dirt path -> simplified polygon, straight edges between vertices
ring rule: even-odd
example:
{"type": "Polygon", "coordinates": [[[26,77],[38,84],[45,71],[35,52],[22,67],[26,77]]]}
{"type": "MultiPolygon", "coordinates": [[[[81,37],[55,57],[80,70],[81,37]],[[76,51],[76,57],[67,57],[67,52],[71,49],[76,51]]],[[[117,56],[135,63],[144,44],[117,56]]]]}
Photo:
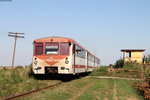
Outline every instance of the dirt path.
{"type": "Polygon", "coordinates": [[[105,92],[106,95],[104,99],[102,100],[108,100],[108,98],[109,92],[108,87],[105,92]]]}
{"type": "Polygon", "coordinates": [[[79,91],[79,93],[78,93],[69,99],[67,100],[75,100],[80,96],[88,89],[91,87],[93,87],[91,86],[95,83],[91,83],[90,85],[86,85],[82,90],[83,91],[79,91]]]}
{"type": "Polygon", "coordinates": [[[90,78],[96,78],[109,79],[118,79],[131,80],[143,80],[141,79],[129,78],[118,77],[114,77],[104,76],[87,76],[90,78]]]}
{"type": "Polygon", "coordinates": [[[118,93],[117,89],[117,85],[114,85],[114,100],[118,100],[117,91],[118,93]]]}

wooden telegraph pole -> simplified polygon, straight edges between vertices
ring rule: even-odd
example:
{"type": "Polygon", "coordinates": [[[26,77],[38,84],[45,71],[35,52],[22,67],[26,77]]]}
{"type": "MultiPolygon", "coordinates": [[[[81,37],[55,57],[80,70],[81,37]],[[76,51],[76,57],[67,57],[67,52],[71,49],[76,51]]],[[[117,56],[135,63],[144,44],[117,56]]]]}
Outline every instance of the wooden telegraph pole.
{"type": "Polygon", "coordinates": [[[12,64],[11,68],[13,68],[15,59],[15,55],[16,47],[17,38],[24,38],[24,36],[18,36],[20,35],[24,35],[26,33],[21,33],[13,32],[9,32],[8,36],[13,37],[15,38],[14,45],[13,55],[12,60],[12,64]]]}

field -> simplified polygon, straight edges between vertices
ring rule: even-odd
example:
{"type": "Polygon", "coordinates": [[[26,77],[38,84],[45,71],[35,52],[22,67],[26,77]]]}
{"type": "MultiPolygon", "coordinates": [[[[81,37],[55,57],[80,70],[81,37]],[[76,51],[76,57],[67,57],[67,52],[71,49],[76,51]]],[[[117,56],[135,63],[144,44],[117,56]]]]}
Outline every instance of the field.
{"type": "Polygon", "coordinates": [[[68,82],[69,83],[65,83],[57,88],[52,89],[48,89],[48,90],[37,93],[34,93],[34,94],[23,99],[24,100],[143,100],[143,97],[139,96],[136,92],[136,90],[132,87],[133,81],[126,80],[110,79],[96,79],[84,77],[80,78],[82,79],[78,79],[68,82]]]}
{"type": "MultiPolygon", "coordinates": [[[[107,67],[101,67],[100,69],[96,70],[88,76],[87,76],[76,78],[66,81],[62,84],[57,87],[45,90],[35,93],[32,94],[22,98],[17,99],[20,100],[144,100],[143,96],[138,95],[137,91],[135,88],[135,84],[139,82],[140,81],[134,80],[121,79],[121,77],[132,78],[140,78],[140,77],[139,73],[125,72],[122,73],[122,71],[110,72],[107,71],[107,67]],[[98,76],[107,76],[120,77],[120,79],[116,79],[94,78],[98,76]]],[[[7,97],[32,90],[41,88],[58,82],[63,81],[62,79],[49,77],[48,78],[42,77],[38,78],[33,76],[31,72],[30,71],[30,67],[25,67],[27,68],[6,69],[5,68],[0,70],[0,97],[1,99],[7,97]]]]}
{"type": "Polygon", "coordinates": [[[6,97],[14,95],[21,93],[22,93],[32,90],[44,87],[45,86],[59,82],[61,80],[44,80],[38,79],[38,80],[34,77],[32,76],[30,72],[30,68],[28,67],[24,68],[7,69],[5,68],[0,70],[0,100],[4,97],[6,97]]]}

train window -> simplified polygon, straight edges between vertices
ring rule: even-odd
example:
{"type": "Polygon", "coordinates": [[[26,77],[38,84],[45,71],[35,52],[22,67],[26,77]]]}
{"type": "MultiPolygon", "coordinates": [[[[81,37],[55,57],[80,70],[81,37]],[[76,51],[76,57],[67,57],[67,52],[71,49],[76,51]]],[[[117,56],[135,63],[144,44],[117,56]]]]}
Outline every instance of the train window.
{"type": "Polygon", "coordinates": [[[69,53],[69,43],[60,43],[60,55],[68,55],[69,53]]]}
{"type": "Polygon", "coordinates": [[[76,46],[76,51],[77,57],[84,58],[85,58],[85,53],[84,49],[83,49],[78,46],[76,46]]]}
{"type": "Polygon", "coordinates": [[[95,58],[95,63],[98,64],[98,60],[99,59],[95,58]]]}
{"type": "Polygon", "coordinates": [[[42,55],[43,53],[43,43],[35,43],[35,55],[42,55]]]}
{"type": "Polygon", "coordinates": [[[58,43],[46,43],[45,48],[45,54],[50,55],[54,55],[58,54],[58,50],[59,46],[58,48],[58,43]]]}
{"type": "Polygon", "coordinates": [[[73,49],[72,50],[73,52],[71,53],[75,54],[75,45],[73,45],[73,49]]]}
{"type": "Polygon", "coordinates": [[[88,61],[90,61],[91,56],[92,55],[88,54],[88,61]]]}
{"type": "Polygon", "coordinates": [[[94,62],[94,57],[92,55],[88,54],[88,60],[92,62],[94,62]]]}

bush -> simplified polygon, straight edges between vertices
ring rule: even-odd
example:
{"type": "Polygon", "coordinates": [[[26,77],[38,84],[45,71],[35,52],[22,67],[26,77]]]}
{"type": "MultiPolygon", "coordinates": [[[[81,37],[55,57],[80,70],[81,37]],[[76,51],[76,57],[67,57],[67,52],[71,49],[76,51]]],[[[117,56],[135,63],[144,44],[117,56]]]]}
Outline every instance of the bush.
{"type": "Polygon", "coordinates": [[[126,61],[124,65],[125,66],[137,66],[139,64],[135,61],[126,61]]]}
{"type": "Polygon", "coordinates": [[[117,60],[114,67],[117,68],[122,68],[124,65],[124,60],[122,59],[118,59],[120,60],[117,60]]]}
{"type": "Polygon", "coordinates": [[[90,75],[91,76],[104,76],[108,74],[108,66],[102,66],[98,68],[93,71],[90,75]]]}
{"type": "Polygon", "coordinates": [[[150,54],[146,56],[145,55],[143,59],[143,63],[150,64],[150,54]]]}

